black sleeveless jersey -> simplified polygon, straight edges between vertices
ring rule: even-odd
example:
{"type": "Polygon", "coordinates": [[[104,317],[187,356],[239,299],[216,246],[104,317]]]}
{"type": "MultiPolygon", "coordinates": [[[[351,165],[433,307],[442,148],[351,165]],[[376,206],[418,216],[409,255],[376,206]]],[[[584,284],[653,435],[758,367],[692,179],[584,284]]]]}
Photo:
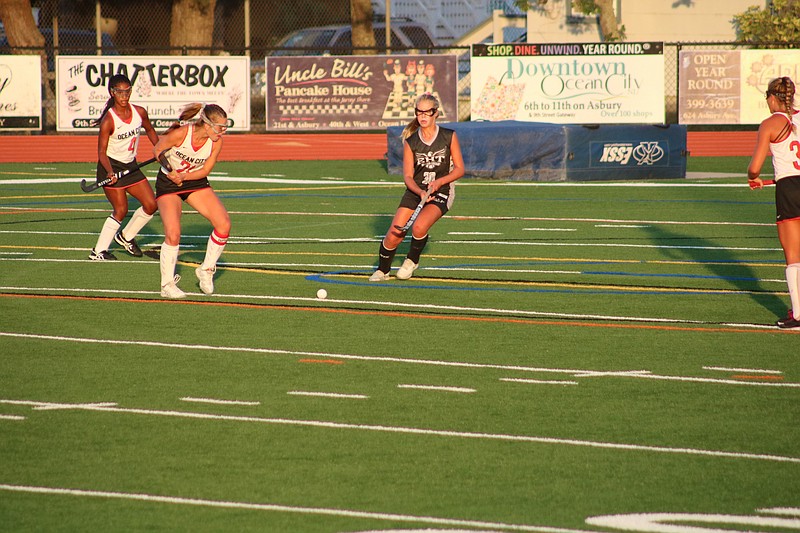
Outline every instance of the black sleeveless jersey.
{"type": "MultiPolygon", "coordinates": [[[[421,189],[426,189],[428,184],[435,179],[445,176],[451,171],[452,164],[450,148],[453,134],[453,130],[440,127],[436,137],[430,145],[422,141],[418,130],[406,140],[414,155],[414,181],[421,189]]],[[[438,191],[444,194],[449,194],[451,184],[447,184],[438,191]]]]}

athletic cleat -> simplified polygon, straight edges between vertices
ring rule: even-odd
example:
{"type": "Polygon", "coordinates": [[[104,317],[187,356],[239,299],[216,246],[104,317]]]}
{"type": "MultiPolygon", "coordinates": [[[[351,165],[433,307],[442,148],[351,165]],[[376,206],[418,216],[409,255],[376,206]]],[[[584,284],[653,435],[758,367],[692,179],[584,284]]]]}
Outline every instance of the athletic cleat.
{"type": "Polygon", "coordinates": [[[177,299],[186,297],[186,293],[177,287],[177,282],[181,279],[179,275],[175,275],[172,281],[167,284],[162,286],[160,294],[163,297],[173,299],[177,299]]]}
{"type": "Polygon", "coordinates": [[[213,277],[216,269],[210,270],[203,269],[202,266],[196,268],[195,272],[197,277],[199,281],[199,285],[202,292],[207,295],[211,295],[214,291],[213,277]]]}
{"type": "Polygon", "coordinates": [[[800,328],[800,320],[794,318],[792,310],[790,310],[787,317],[780,319],[776,322],[777,327],[784,329],[789,329],[800,328]]]}
{"type": "Polygon", "coordinates": [[[388,280],[390,277],[388,273],[385,273],[380,270],[376,270],[369,278],[369,281],[373,282],[377,282],[384,281],[388,280]]]}
{"type": "Polygon", "coordinates": [[[116,260],[117,258],[111,253],[107,250],[96,252],[93,247],[90,253],[88,259],[95,261],[103,261],[116,260]]]}
{"type": "Polygon", "coordinates": [[[142,251],[133,238],[129,240],[127,240],[123,237],[122,232],[116,232],[114,239],[118,244],[124,248],[126,252],[133,256],[138,257],[142,257],[143,253],[142,251]]]}
{"type": "Polygon", "coordinates": [[[406,258],[398,270],[396,274],[397,279],[402,280],[406,280],[412,277],[414,271],[418,268],[418,264],[413,262],[411,259],[406,258]]]}

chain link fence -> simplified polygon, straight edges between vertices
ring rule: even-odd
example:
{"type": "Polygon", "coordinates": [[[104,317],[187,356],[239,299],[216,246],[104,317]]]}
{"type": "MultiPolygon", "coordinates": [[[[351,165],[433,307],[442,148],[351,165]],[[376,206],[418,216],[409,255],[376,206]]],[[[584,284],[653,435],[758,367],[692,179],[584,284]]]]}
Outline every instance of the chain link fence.
{"type": "MultiPolygon", "coordinates": [[[[217,0],[213,9],[214,31],[212,46],[199,51],[213,55],[249,55],[251,59],[251,131],[265,132],[264,101],[264,57],[272,54],[285,55],[293,53],[332,54],[349,53],[350,0],[217,0]],[[283,39],[297,30],[304,30],[287,43],[283,39]],[[309,28],[327,27],[313,35],[309,28]]],[[[54,77],[52,60],[53,54],[148,55],[186,54],[188,50],[170,47],[171,3],[160,0],[141,0],[134,2],[119,0],[36,0],[32,3],[39,28],[45,36],[50,68],[44,92],[44,130],[53,130],[55,122],[54,77]],[[97,46],[96,23],[98,11],[102,37],[101,46],[97,46]]],[[[490,19],[492,9],[501,8],[514,15],[515,3],[508,0],[429,0],[395,0],[390,24],[393,30],[391,52],[411,51],[418,54],[456,54],[459,58],[459,120],[470,120],[469,81],[469,44],[454,45],[460,34],[478,21],[490,19]],[[461,25],[435,22],[458,10],[471,13],[469,20],[450,17],[461,25]]],[[[698,43],[665,43],[665,110],[668,123],[677,123],[679,72],[678,58],[680,50],[741,49],[736,43],[698,43]]],[[[386,53],[384,23],[388,0],[374,0],[376,53],[386,53]]]]}

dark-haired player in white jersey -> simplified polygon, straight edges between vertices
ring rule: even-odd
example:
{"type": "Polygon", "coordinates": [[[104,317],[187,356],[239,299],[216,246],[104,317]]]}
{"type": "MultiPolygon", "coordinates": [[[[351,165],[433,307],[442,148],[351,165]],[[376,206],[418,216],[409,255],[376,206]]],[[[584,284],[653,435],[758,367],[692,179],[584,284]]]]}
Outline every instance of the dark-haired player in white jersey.
{"type": "Polygon", "coordinates": [[[219,105],[195,103],[187,106],[183,109],[178,123],[174,125],[161,137],[153,150],[162,165],[156,180],[156,196],[160,214],[164,226],[165,238],[160,251],[161,296],[168,298],[184,298],[186,293],[176,286],[181,276],[175,275],[181,232],[181,218],[183,201],[212,223],[213,229],[208,241],[204,261],[195,271],[202,293],[212,294],[214,290],[213,278],[218,260],[227,242],[231,227],[228,212],[209,184],[207,177],[215,165],[223,144],[222,138],[228,127],[227,114],[219,105]]]}
{"type": "Polygon", "coordinates": [[[375,282],[387,280],[397,247],[406,236],[406,231],[401,230],[422,200],[423,195],[427,195],[427,201],[412,227],[412,238],[407,256],[395,276],[402,280],[409,279],[418,266],[421,253],[427,242],[429,228],[451,208],[454,199],[455,181],[464,175],[464,163],[457,135],[453,130],[439,127],[436,123],[439,113],[439,102],[433,95],[426,93],[417,98],[415,105],[415,118],[403,131],[404,146],[403,173],[406,189],[387,233],[380,245],[377,270],[368,279],[375,282]]]}
{"type": "Polygon", "coordinates": [[[771,115],[760,124],[755,150],[748,168],[748,179],[751,188],[756,189],[763,187],[763,182],[759,176],[763,164],[767,156],[771,151],[776,187],[776,204],[778,236],[785,255],[786,265],[785,273],[792,307],[786,318],[779,319],[776,324],[780,328],[792,329],[800,327],[800,112],[794,107],[795,83],[788,77],[775,78],[770,82],[766,91],[766,99],[771,115]]]}
{"type": "Polygon", "coordinates": [[[111,177],[111,183],[104,187],[104,192],[113,209],[112,214],[106,219],[96,243],[89,256],[91,260],[115,260],[116,258],[108,249],[113,239],[130,254],[139,257],[143,255],[135,240],[137,234],[152,217],[158,207],[152,188],[141,170],[136,169],[117,181],[115,173],[137,168],[136,156],[142,128],[153,145],[158,142],[158,136],[150,122],[147,112],[144,108],[130,103],[131,83],[126,76],[119,74],[111,77],[108,85],[110,97],[99,118],[98,159],[96,178],[98,182],[111,177]],[[121,224],[128,212],[128,194],[137,199],[141,205],[134,213],[125,228],[120,232],[121,224]]]}

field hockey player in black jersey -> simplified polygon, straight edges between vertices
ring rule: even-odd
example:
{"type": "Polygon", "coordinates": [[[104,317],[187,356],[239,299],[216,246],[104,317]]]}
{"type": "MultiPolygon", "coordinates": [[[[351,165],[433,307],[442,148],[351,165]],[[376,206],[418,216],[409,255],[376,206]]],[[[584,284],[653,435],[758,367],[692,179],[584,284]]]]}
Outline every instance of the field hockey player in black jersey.
{"type": "Polygon", "coordinates": [[[370,277],[369,281],[378,282],[387,280],[397,248],[408,232],[407,224],[418,205],[423,206],[411,228],[412,238],[407,256],[396,274],[397,279],[404,280],[409,279],[418,267],[421,253],[427,243],[429,229],[451,208],[455,195],[455,181],[464,176],[464,163],[457,135],[453,130],[439,127],[436,122],[439,115],[439,102],[435,96],[426,93],[417,98],[415,105],[415,118],[404,130],[402,136],[404,140],[403,173],[406,190],[379,249],[378,268],[370,277]]]}

